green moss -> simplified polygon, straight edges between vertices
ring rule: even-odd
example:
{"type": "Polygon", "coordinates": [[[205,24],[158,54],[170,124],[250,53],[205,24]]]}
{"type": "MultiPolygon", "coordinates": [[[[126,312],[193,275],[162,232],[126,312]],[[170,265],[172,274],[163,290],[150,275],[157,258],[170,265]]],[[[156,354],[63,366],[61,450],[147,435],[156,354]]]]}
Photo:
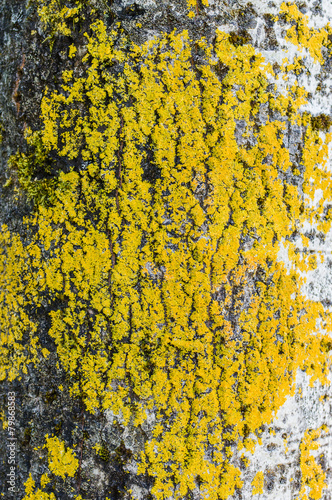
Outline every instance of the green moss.
{"type": "Polygon", "coordinates": [[[54,432],[56,436],[59,436],[61,433],[63,425],[63,421],[61,420],[56,424],[55,424],[54,428],[54,432]]]}
{"type": "Polygon", "coordinates": [[[105,443],[102,443],[98,448],[96,452],[97,456],[105,462],[109,462],[110,458],[110,453],[105,443]]]}
{"type": "Polygon", "coordinates": [[[12,176],[11,178],[10,176],[4,184],[3,183],[3,188],[8,188],[12,186],[13,182],[12,176]]]}
{"type": "Polygon", "coordinates": [[[57,399],[58,395],[56,390],[55,389],[51,389],[53,390],[47,392],[44,397],[44,401],[48,404],[51,404],[57,399]]]}
{"type": "Polygon", "coordinates": [[[24,434],[22,442],[22,446],[26,447],[27,446],[29,445],[31,438],[32,428],[30,427],[28,427],[24,429],[24,434]]]}
{"type": "Polygon", "coordinates": [[[46,149],[43,144],[41,134],[38,132],[29,136],[28,150],[27,154],[19,152],[9,158],[8,163],[8,167],[19,186],[26,194],[29,200],[41,205],[47,205],[55,201],[54,192],[57,182],[52,173],[54,169],[54,165],[46,149]]]}
{"type": "Polygon", "coordinates": [[[230,38],[230,42],[236,47],[241,46],[247,44],[251,42],[251,37],[249,33],[245,30],[241,30],[238,32],[230,32],[229,34],[230,38]]]}
{"type": "Polygon", "coordinates": [[[2,143],[4,138],[5,128],[1,122],[0,124],[0,146],[2,143]]]}
{"type": "Polygon", "coordinates": [[[120,446],[116,448],[115,453],[115,457],[118,463],[122,465],[124,465],[131,459],[132,455],[133,455],[131,450],[127,448],[126,447],[123,440],[121,440],[121,442],[120,446]]]}

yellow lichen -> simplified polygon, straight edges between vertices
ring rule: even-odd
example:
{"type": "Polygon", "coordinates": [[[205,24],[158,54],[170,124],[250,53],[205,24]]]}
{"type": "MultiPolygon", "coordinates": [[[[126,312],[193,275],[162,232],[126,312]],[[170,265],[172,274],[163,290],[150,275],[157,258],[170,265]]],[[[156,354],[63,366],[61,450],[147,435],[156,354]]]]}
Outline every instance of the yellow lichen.
{"type": "Polygon", "coordinates": [[[324,61],[321,50],[323,46],[327,46],[328,42],[328,36],[331,28],[328,26],[319,30],[308,27],[309,16],[302,14],[296,4],[288,2],[288,3],[283,2],[280,8],[280,12],[286,16],[287,21],[296,23],[287,30],[286,39],[295,45],[301,50],[305,47],[309,52],[310,56],[318,63],[323,64],[324,61]]]}
{"type": "Polygon", "coordinates": [[[65,448],[65,443],[59,440],[56,436],[50,438],[46,434],[46,444],[44,445],[48,451],[48,465],[51,472],[56,475],[64,479],[66,475],[73,478],[78,467],[78,460],[74,454],[73,450],[65,448]]]}
{"type": "Polygon", "coordinates": [[[255,476],[251,484],[253,488],[252,489],[252,495],[263,494],[264,480],[264,474],[262,471],[258,471],[255,476]]]}
{"type": "MultiPolygon", "coordinates": [[[[140,46],[130,45],[116,32],[108,32],[102,22],[96,22],[87,38],[86,73],[77,78],[72,70],[63,73],[62,86],[55,92],[45,91],[41,106],[42,130],[29,133],[27,138],[37,149],[42,143],[41,156],[65,158],[69,171],[55,173],[52,185],[36,203],[34,215],[25,221],[29,237],[27,241],[3,228],[1,251],[0,296],[5,307],[0,315],[1,333],[2,378],[16,378],[27,362],[37,362],[42,353],[29,307],[39,308],[51,303],[49,338],[55,343],[58,361],[68,374],[70,395],[82,397],[88,411],[110,409],[124,423],[142,424],[151,409],[156,413],[156,425],[140,456],[138,470],[154,478],[152,494],[155,499],[184,498],[199,482],[202,499],[226,499],[242,486],[240,470],[232,464],[227,440],[253,451],[256,442],[247,436],[270,422],[289,394],[293,394],[296,369],[305,368],[314,380],[327,381],[329,359],[317,323],[326,320],[323,307],[304,298],[301,293],[299,271],[313,265],[289,240],[308,218],[327,231],[332,222],[323,220],[324,206],[313,209],[310,203],[317,188],[323,189],[324,198],[330,196],[330,178],[326,168],[328,136],[322,138],[299,111],[307,96],[297,82],[290,85],[285,96],[269,89],[268,75],[273,71],[251,45],[235,46],[226,33],[218,32],[214,48],[200,41],[207,58],[197,69],[192,63],[193,48],[187,32],[167,34],[140,46]],[[301,161],[304,167],[304,197],[285,175],[292,168],[289,150],[284,146],[285,122],[272,118],[275,109],[306,128],[301,161]],[[289,270],[277,259],[281,242],[287,246],[292,265],[289,270]],[[263,104],[271,112],[265,123],[257,125],[256,116],[263,104]],[[242,145],[238,143],[236,129],[243,122],[242,145]],[[123,70],[118,74],[111,72],[115,64],[123,70]],[[219,70],[227,67],[226,77],[219,70]],[[29,331],[30,342],[23,340],[29,331]],[[214,451],[207,457],[208,446],[214,451]]],[[[75,475],[77,460],[58,438],[48,438],[49,470],[62,477],[75,475]]],[[[31,191],[33,164],[29,163],[28,184],[22,167],[21,186],[31,191]]],[[[17,156],[18,170],[25,157],[17,156]]]]}
{"type": "Polygon", "coordinates": [[[314,430],[310,429],[306,430],[300,445],[300,456],[301,478],[301,489],[297,498],[297,500],[318,500],[322,498],[324,488],[327,488],[326,475],[322,469],[321,465],[317,463],[311,452],[319,449],[319,444],[316,440],[321,436],[322,432],[326,430],[326,425],[314,430]]]}
{"type": "Polygon", "coordinates": [[[35,482],[33,479],[31,473],[24,485],[25,487],[25,495],[23,499],[21,500],[56,500],[55,494],[51,493],[49,494],[45,492],[38,488],[35,492],[35,482]]]}
{"type": "Polygon", "coordinates": [[[69,7],[65,5],[61,5],[58,0],[32,0],[37,6],[37,11],[45,30],[50,31],[49,38],[52,39],[55,34],[59,34],[67,36],[71,35],[70,23],[73,24],[78,22],[80,12],[84,6],[84,2],[77,0],[72,2],[76,7],[69,7]]]}

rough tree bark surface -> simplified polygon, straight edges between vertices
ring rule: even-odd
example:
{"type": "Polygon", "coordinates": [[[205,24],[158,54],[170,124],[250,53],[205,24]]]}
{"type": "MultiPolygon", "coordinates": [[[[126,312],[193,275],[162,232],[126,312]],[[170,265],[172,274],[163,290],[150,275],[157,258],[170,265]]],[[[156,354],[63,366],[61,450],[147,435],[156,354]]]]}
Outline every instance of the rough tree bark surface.
{"type": "MultiPolygon", "coordinates": [[[[136,324],[138,330],[146,327],[135,318],[151,310],[140,305],[140,314],[132,305],[137,290],[142,293],[139,283],[146,283],[143,273],[137,272],[128,288],[120,289],[128,275],[117,266],[131,244],[125,233],[126,227],[139,227],[139,221],[133,222],[124,200],[134,198],[141,188],[151,197],[149,203],[158,209],[156,183],[164,177],[162,154],[180,172],[185,172],[186,159],[182,157],[196,149],[200,159],[190,175],[180,180],[174,189],[180,190],[185,184],[193,194],[193,200],[200,200],[196,211],[181,204],[185,198],[185,193],[177,204],[167,200],[173,188],[166,183],[161,190],[160,198],[165,203],[165,216],[158,214],[161,229],[170,224],[174,233],[163,231],[169,249],[176,253],[183,242],[183,256],[192,253],[193,261],[185,260],[184,277],[175,277],[184,283],[192,281],[198,288],[204,277],[197,278],[193,270],[207,274],[208,264],[200,271],[197,263],[216,258],[197,245],[197,248],[187,244],[193,233],[195,244],[205,238],[208,241],[209,228],[218,226],[207,208],[216,191],[217,177],[211,177],[215,164],[223,172],[229,156],[250,170],[250,158],[244,154],[257,144],[267,153],[261,156],[260,164],[274,165],[285,192],[279,192],[291,220],[299,220],[302,209],[291,205],[297,195],[285,185],[295,186],[302,202],[306,196],[305,186],[310,185],[310,178],[305,180],[306,170],[312,168],[311,175],[316,183],[313,165],[310,165],[310,153],[317,156],[312,161],[314,165],[325,163],[318,149],[326,146],[326,184],[317,186],[326,197],[317,218],[294,223],[289,234],[286,229],[278,233],[278,223],[269,214],[269,210],[276,211],[283,203],[273,208],[273,184],[266,188],[265,196],[255,197],[258,213],[266,225],[275,223],[273,245],[276,243],[280,249],[275,262],[284,262],[285,269],[291,269],[291,260],[285,248],[285,240],[292,242],[300,253],[318,257],[318,264],[297,272],[299,290],[315,304],[324,306],[326,312],[332,304],[331,254],[332,234],[329,228],[330,138],[328,136],[331,124],[331,57],[332,9],[329,1],[285,2],[260,0],[249,3],[240,0],[221,1],[222,0],[194,1],[183,0],[155,1],[154,0],[137,0],[135,3],[123,0],[60,1],[42,0],[0,0],[0,223],[4,234],[18,235],[26,249],[43,220],[39,218],[31,233],[27,228],[24,219],[49,208],[57,203],[51,197],[52,190],[61,189],[46,183],[58,178],[60,172],[81,174],[88,170],[92,184],[96,177],[93,165],[102,165],[101,147],[94,156],[84,158],[82,150],[90,140],[90,152],[100,139],[94,135],[97,130],[103,135],[111,121],[102,122],[100,129],[94,128],[93,120],[85,121],[90,106],[97,108],[96,123],[104,119],[103,113],[114,118],[114,135],[117,141],[108,168],[115,171],[115,184],[105,194],[114,200],[112,217],[119,215],[121,230],[106,221],[105,231],[93,217],[95,206],[88,213],[93,227],[110,243],[106,251],[110,263],[99,285],[109,291],[111,300],[100,312],[94,302],[92,288],[82,308],[85,314],[80,333],[74,336],[81,349],[73,369],[66,365],[66,352],[72,352],[70,333],[59,342],[55,328],[53,336],[49,334],[55,316],[52,311],[65,311],[68,303],[81,293],[72,271],[62,277],[69,280],[70,291],[65,285],[61,289],[48,283],[48,288],[41,288],[36,299],[31,291],[18,303],[38,327],[34,335],[39,339],[38,362],[21,364],[16,375],[8,375],[17,361],[7,342],[24,346],[30,345],[29,328],[22,327],[22,338],[9,337],[15,318],[20,316],[16,309],[6,302],[6,296],[15,297],[26,293],[30,276],[28,267],[16,272],[9,268],[7,250],[21,259],[17,241],[2,238],[3,252],[0,254],[3,277],[0,282],[3,314],[1,326],[1,363],[6,368],[1,372],[0,498],[24,499],[75,499],[104,500],[201,499],[205,498],[249,500],[256,498],[274,500],[312,499],[332,499],[332,444],[330,427],[332,417],[331,388],[317,380],[311,384],[309,378],[327,361],[332,344],[328,341],[330,327],[323,325],[313,336],[319,338],[317,354],[311,352],[304,342],[315,344],[307,331],[291,342],[292,327],[282,333],[275,327],[271,348],[280,341],[290,352],[293,344],[307,353],[308,366],[294,360],[295,354],[286,354],[281,347],[280,354],[285,363],[274,383],[277,388],[271,397],[271,415],[257,425],[251,419],[250,406],[255,407],[255,396],[250,404],[245,397],[240,378],[248,378],[247,389],[254,391],[255,384],[267,385],[272,375],[263,369],[256,359],[267,357],[269,348],[264,347],[264,333],[270,331],[272,317],[281,323],[281,306],[273,305],[273,315],[264,320],[256,310],[258,319],[248,335],[252,340],[262,336],[258,347],[255,341],[246,342],[241,312],[248,312],[263,286],[269,287],[268,264],[263,273],[264,266],[256,262],[264,261],[263,253],[258,256],[252,252],[250,261],[240,260],[227,265],[232,258],[231,251],[226,259],[220,256],[219,289],[211,277],[211,301],[221,309],[215,316],[223,317],[224,323],[218,326],[218,320],[209,316],[205,321],[207,331],[216,335],[212,341],[201,335],[189,339],[186,326],[182,326],[187,336],[181,339],[164,382],[171,380],[166,406],[174,404],[171,393],[180,390],[178,413],[185,412],[184,400],[193,408],[198,394],[202,401],[204,395],[217,391],[220,409],[213,415],[202,404],[195,425],[207,430],[204,449],[206,463],[225,463],[210,479],[202,461],[202,476],[198,472],[200,467],[190,462],[194,448],[188,431],[183,442],[181,430],[175,431],[176,415],[167,416],[167,408],[161,408],[152,385],[149,396],[155,402],[144,407],[144,390],[135,379],[144,372],[157,385],[158,354],[152,354],[143,338],[137,342],[143,356],[131,349],[114,348],[106,362],[108,367],[122,364],[114,360],[118,351],[121,356],[131,356],[124,370],[129,372],[117,379],[116,372],[110,376],[100,360],[102,349],[117,344],[117,320],[112,315],[129,289],[121,321],[130,322],[128,337],[120,342],[131,345],[136,324]],[[104,101],[115,109],[106,111],[97,96],[94,101],[85,82],[79,90],[85,98],[72,94],[72,100],[65,102],[72,90],[62,90],[65,71],[74,73],[68,76],[69,86],[79,78],[86,78],[89,64],[97,68],[94,78],[100,78],[97,94],[107,84],[107,77],[102,72],[107,68],[107,39],[101,39],[89,48],[85,34],[96,40],[96,34],[90,26],[100,20],[109,35],[113,31],[114,47],[118,51],[113,60],[117,62],[109,64],[113,94],[104,101]],[[192,91],[192,102],[203,96],[197,108],[201,115],[189,114],[187,131],[180,96],[167,103],[167,95],[159,97],[159,81],[166,82],[162,92],[173,92],[166,75],[180,60],[178,72],[172,75],[173,81],[185,81],[183,95],[192,91]],[[10,490],[10,425],[8,426],[8,394],[15,393],[15,466],[14,490],[10,490]],[[128,163],[131,138],[141,145],[133,150],[133,158],[142,155],[142,188],[139,183],[127,190],[126,177],[132,175],[128,163]],[[234,92],[240,92],[245,83],[235,81],[238,63],[248,70],[248,79],[256,82],[251,91],[252,99],[245,92],[228,108],[225,102],[234,92]],[[161,434],[171,433],[165,441],[175,439],[173,444],[164,444],[165,458],[154,460],[152,451],[146,451],[150,442],[155,444],[157,422],[161,422],[161,434]],[[272,135],[266,132],[260,143],[257,135],[268,123],[283,122],[283,132],[274,133],[273,140],[279,140],[278,159],[274,160],[272,151],[268,150],[272,135]],[[230,359],[229,365],[224,363],[216,372],[198,363],[210,354],[204,354],[204,345],[210,342],[218,354],[211,354],[212,361],[218,356],[230,359]],[[183,45],[179,52],[175,45],[167,54],[172,61],[164,72],[161,54],[173,43],[171,37],[186,32],[188,43],[183,45]],[[269,70],[252,69],[259,54],[269,63],[272,73],[258,98],[255,92],[269,70]],[[119,392],[129,386],[125,402],[122,408],[116,398],[103,408],[103,394],[114,389],[119,392]],[[165,142],[176,141],[174,157],[167,156],[167,146],[158,137],[160,130],[177,130],[165,142]],[[42,163],[38,163],[38,143],[27,144],[27,131],[42,131],[42,163]],[[130,52],[132,46],[142,47],[149,41],[166,40],[169,45],[151,46],[135,60],[130,52]],[[191,359],[193,378],[197,381],[192,394],[183,389],[191,384],[185,377],[183,360],[191,359]],[[89,387],[88,363],[91,361],[91,381],[95,376],[105,384],[105,389],[96,389],[96,397],[83,387],[89,387]],[[130,86],[136,77],[141,88],[153,81],[153,86],[149,99],[144,100],[137,89],[130,86]],[[176,219],[181,210],[188,212],[187,224],[192,224],[192,234],[183,231],[180,219],[176,219]],[[145,109],[154,108],[154,118],[159,126],[149,125],[150,129],[145,133],[144,122],[150,120],[144,115],[145,109]],[[222,432],[211,426],[204,427],[202,420],[210,418],[224,426],[222,432]],[[152,462],[140,474],[141,454],[143,450],[152,462]],[[284,103],[281,99],[273,116],[272,96],[289,95],[284,103]],[[82,117],[81,128],[90,127],[82,140],[78,129],[75,129],[77,116],[82,117]],[[208,95],[212,109],[220,108],[227,118],[208,110],[204,95],[208,95]],[[219,158],[198,173],[200,164],[205,165],[204,148],[207,157],[219,158]],[[102,315],[100,337],[96,342],[95,318],[102,315]],[[295,381],[295,387],[292,392],[290,383],[285,390],[281,373],[295,381]],[[255,110],[255,123],[249,131],[245,117],[255,110]],[[222,453],[209,435],[224,439],[222,453]],[[131,370],[130,363],[145,363],[142,372],[131,370]],[[287,151],[287,169],[281,167],[281,151],[287,151]],[[234,384],[224,382],[233,363],[237,363],[231,375],[234,384]],[[17,283],[12,291],[7,279],[24,283],[23,293],[17,283]],[[137,118],[132,133],[130,111],[134,108],[137,118]],[[298,87],[308,92],[302,103],[295,104],[296,99],[302,99],[298,87]],[[122,292],[115,295],[111,288],[120,275],[118,287],[122,292]],[[133,408],[145,413],[138,425],[133,408]],[[249,103],[249,110],[236,115],[242,103],[249,103]],[[214,388],[212,378],[219,376],[222,389],[214,388]],[[263,353],[249,359],[248,350],[251,344],[254,352],[263,353]],[[223,152],[217,153],[213,148],[218,141],[223,145],[223,152]],[[68,129],[78,143],[72,143],[64,133],[68,129]],[[216,102],[213,101],[219,84],[224,85],[216,102]],[[243,266],[246,284],[236,270],[243,266]],[[236,402],[234,414],[229,414],[227,407],[236,402]],[[151,61],[146,64],[146,80],[140,61],[151,61]],[[234,141],[224,142],[229,129],[234,141]],[[261,371],[263,379],[256,383],[255,374],[261,371]],[[65,115],[65,109],[73,109],[77,115],[65,115]],[[198,350],[191,354],[201,340],[203,354],[198,350]],[[174,458],[181,448],[186,458],[174,458]],[[56,149],[52,137],[61,138],[56,149]],[[216,334],[229,328],[232,334],[216,334]],[[53,119],[59,128],[50,130],[53,119]],[[180,56],[188,49],[190,54],[183,59],[180,56]],[[306,283],[300,284],[300,276],[306,276],[306,283]],[[245,353],[239,362],[236,352],[245,353]],[[193,347],[183,346],[187,338],[193,347]],[[278,398],[278,384],[284,400],[278,398]],[[167,110],[173,106],[168,123],[167,110]],[[234,64],[227,59],[232,51],[234,64]],[[173,379],[169,370],[178,370],[173,379]],[[204,37],[207,46],[198,45],[204,37]],[[44,179],[45,193],[39,187],[44,179]],[[250,60],[250,71],[243,61],[250,60]],[[125,74],[126,61],[132,58],[125,74]],[[123,416],[128,406],[129,419],[123,416]],[[93,365],[94,355],[100,365],[93,365]],[[223,392],[231,391],[228,400],[223,392]],[[229,298],[231,306],[223,308],[229,298]],[[155,487],[159,473],[161,482],[155,487]],[[66,462],[61,463],[66,450],[66,462]],[[237,435],[232,426],[240,429],[237,435]],[[214,47],[211,54],[206,47],[214,47]],[[301,116],[302,122],[292,118],[301,116]],[[77,155],[69,153],[77,148],[77,155]],[[49,352],[43,356],[41,348],[49,352]],[[247,366],[245,375],[241,366],[247,366]],[[212,382],[206,382],[210,373],[212,382]],[[60,465],[54,465],[58,456],[60,465]],[[59,354],[62,345],[65,353],[59,354]],[[69,47],[74,46],[72,56],[69,47]],[[270,100],[264,101],[264,93],[270,100]],[[257,363],[257,369],[249,363],[257,363]],[[201,369],[201,378],[196,374],[201,369]]],[[[183,288],[167,288],[165,282],[172,281],[172,257],[157,257],[153,265],[147,261],[146,272],[154,287],[155,295],[159,289],[163,293],[159,306],[166,310],[159,326],[175,336],[175,322],[181,323],[182,314],[175,311],[173,318],[172,301],[164,293],[181,295],[183,288]]],[[[223,225],[237,227],[235,203],[239,203],[240,213],[249,213],[249,181],[242,191],[240,178],[233,185],[237,169],[225,180],[226,192],[240,192],[237,198],[228,196],[225,206],[229,206],[228,222],[223,225]]],[[[254,248],[257,239],[257,252],[263,252],[265,236],[258,231],[250,233],[249,222],[242,226],[240,242],[234,252],[243,255],[254,248]]],[[[193,300],[190,311],[189,330],[199,321],[192,312],[204,306],[193,300]]],[[[221,236],[213,250],[218,253],[218,245],[225,244],[225,256],[232,244],[231,236],[221,236]]],[[[257,414],[268,415],[268,394],[257,407],[257,414]]],[[[52,259],[44,241],[40,240],[43,256],[39,263],[47,275],[42,259],[52,259]]],[[[145,231],[140,251],[149,239],[153,239],[153,229],[145,231]]],[[[49,229],[54,234],[62,224],[60,216],[49,229]]],[[[317,192],[312,202],[313,207],[319,207],[320,194],[317,192]]],[[[144,218],[144,191],[138,205],[144,218]]],[[[252,183],[266,179],[265,172],[254,177],[252,183]]],[[[287,289],[281,289],[278,301],[282,303],[282,295],[287,296],[287,289]]],[[[71,228],[62,230],[63,239],[70,235],[71,228]]],[[[71,227],[77,230],[82,222],[74,222],[71,227]]],[[[103,197],[97,213],[102,214],[103,197]]],[[[101,180],[106,170],[98,170],[101,180]]],[[[57,281],[57,271],[49,280],[57,281]]],[[[124,260],[124,267],[135,260],[124,260]]],[[[31,272],[34,278],[38,262],[31,272]]],[[[308,328],[316,328],[308,319],[308,328]]],[[[136,304],[143,304],[142,294],[136,304]]],[[[191,428],[189,419],[183,425],[191,428]]],[[[222,213],[222,200],[217,208],[222,213]]],[[[188,295],[194,298],[195,288],[188,295]]],[[[205,302],[210,311],[212,302],[205,302]]],[[[298,307],[298,318],[301,317],[301,307],[298,307]]],[[[28,263],[28,253],[22,254],[28,263]]],[[[97,237],[91,248],[98,245],[97,237]]],[[[330,379],[329,365],[326,379],[330,379]]],[[[292,306],[286,314],[292,315],[292,306]]],[[[45,219],[52,216],[46,211],[45,219]]]]}

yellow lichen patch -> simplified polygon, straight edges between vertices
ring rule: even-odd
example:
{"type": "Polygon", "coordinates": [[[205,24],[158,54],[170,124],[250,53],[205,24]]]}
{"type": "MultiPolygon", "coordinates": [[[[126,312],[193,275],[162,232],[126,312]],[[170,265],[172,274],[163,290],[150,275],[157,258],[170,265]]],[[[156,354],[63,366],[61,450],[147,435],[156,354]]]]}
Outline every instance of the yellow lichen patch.
{"type": "Polygon", "coordinates": [[[21,500],[56,500],[56,496],[52,493],[48,494],[49,493],[44,492],[40,489],[35,490],[35,482],[33,479],[31,473],[28,478],[24,485],[25,487],[25,495],[23,499],[21,500]]]}
{"type": "MultiPolygon", "coordinates": [[[[27,310],[23,307],[25,290],[29,287],[29,278],[30,274],[27,261],[25,261],[25,251],[21,239],[18,235],[11,234],[6,226],[2,226],[0,237],[0,298],[2,306],[0,313],[0,358],[1,362],[0,375],[0,380],[6,379],[9,381],[19,377],[20,373],[27,373],[26,363],[36,362],[38,358],[37,347],[39,343],[36,336],[37,326],[35,322],[30,318],[27,310]],[[27,343],[26,348],[23,347],[25,342],[27,343]],[[25,339],[29,340],[24,342],[25,339]]],[[[37,290],[33,294],[38,295],[37,290]]]]}
{"type": "Polygon", "coordinates": [[[6,430],[8,427],[8,421],[7,421],[5,412],[2,408],[0,411],[0,419],[2,426],[3,430],[6,430]]]}
{"type": "Polygon", "coordinates": [[[258,471],[260,472],[257,472],[251,484],[253,488],[252,489],[252,495],[263,494],[264,480],[264,474],[262,471],[258,471]]]}
{"type": "MultiPolygon", "coordinates": [[[[94,19],[100,14],[110,11],[110,3],[105,0],[101,0],[97,2],[90,0],[30,0],[31,3],[36,5],[37,11],[43,30],[47,36],[46,40],[50,40],[50,45],[51,51],[56,37],[60,35],[69,37],[73,35],[73,31],[75,30],[75,26],[89,19],[94,19]]],[[[72,44],[69,48],[69,58],[74,57],[76,49],[72,44]]]]}
{"type": "Polygon", "coordinates": [[[41,134],[38,132],[32,133],[30,129],[27,129],[25,135],[28,144],[31,151],[26,154],[18,152],[16,155],[12,155],[9,160],[9,166],[15,179],[27,196],[29,200],[33,200],[37,204],[42,204],[54,201],[53,198],[55,183],[55,178],[38,180],[36,179],[38,170],[42,169],[43,173],[50,173],[52,166],[51,162],[47,163],[47,153],[45,148],[45,144],[41,141],[41,134]]]}
{"type": "Polygon", "coordinates": [[[45,30],[49,32],[49,38],[52,39],[55,34],[69,36],[71,35],[71,25],[73,25],[79,21],[79,16],[85,4],[85,6],[89,5],[89,1],[74,0],[71,4],[73,5],[72,7],[62,4],[56,0],[33,0],[37,7],[37,11],[43,26],[45,30]]]}
{"type": "Polygon", "coordinates": [[[301,489],[297,498],[297,500],[318,500],[322,498],[323,493],[323,489],[327,487],[326,479],[326,475],[321,466],[312,455],[311,452],[319,449],[319,444],[317,441],[321,435],[326,429],[326,426],[323,426],[318,429],[313,430],[309,429],[306,431],[300,445],[300,457],[301,479],[301,489]]]}
{"type": "Polygon", "coordinates": [[[46,435],[46,444],[43,446],[46,447],[48,451],[48,466],[51,472],[57,476],[60,476],[63,480],[66,476],[73,477],[78,467],[78,460],[74,454],[73,450],[65,448],[65,443],[59,440],[56,436],[49,438],[46,435]]]}
{"type": "MultiPolygon", "coordinates": [[[[30,324],[29,308],[50,307],[48,336],[56,347],[57,361],[69,375],[69,393],[82,398],[88,411],[111,409],[121,422],[141,425],[151,409],[157,417],[152,439],[146,441],[137,471],[154,477],[153,496],[157,500],[170,498],[182,499],[199,484],[202,499],[226,499],[242,486],[240,470],[231,463],[230,443],[238,441],[250,451],[256,443],[249,435],[270,422],[293,389],[296,369],[305,367],[312,377],[326,381],[329,360],[316,324],[324,315],[324,309],[301,296],[298,266],[307,264],[288,240],[308,217],[320,223],[324,207],[315,210],[307,206],[313,195],[315,178],[326,195],[330,192],[324,165],[329,137],[320,138],[307,122],[302,162],[308,172],[304,177],[304,197],[287,177],[292,168],[289,150],[284,146],[285,122],[273,118],[276,108],[302,124],[299,108],[305,101],[305,91],[293,83],[285,96],[270,90],[267,76],[271,68],[251,45],[234,46],[226,33],[218,32],[214,48],[201,41],[207,57],[199,67],[193,66],[193,47],[187,32],[164,35],[141,46],[131,46],[115,32],[108,33],[103,23],[98,21],[87,38],[84,74],[78,77],[71,71],[63,72],[62,85],[56,92],[45,92],[41,105],[42,130],[29,133],[27,139],[38,147],[37,133],[44,147],[43,154],[66,160],[67,170],[54,175],[53,188],[45,193],[45,204],[37,196],[35,212],[26,223],[30,238],[24,242],[4,229],[6,286],[10,286],[11,301],[5,306],[1,343],[9,376],[19,375],[22,365],[7,343],[13,338],[27,363],[31,358],[28,348],[39,355],[36,329],[29,342],[23,342],[22,334],[4,319],[21,299],[20,315],[26,314],[26,329],[30,324]],[[293,267],[289,270],[277,259],[281,241],[288,247],[293,267]],[[257,116],[263,104],[268,111],[266,120],[259,123],[257,116]]],[[[77,466],[77,460],[58,438],[49,438],[50,470],[62,477],[77,466]],[[66,455],[66,468],[60,460],[66,455]]]]}
{"type": "Polygon", "coordinates": [[[195,15],[199,14],[200,4],[207,7],[209,4],[209,0],[187,0],[187,3],[189,10],[188,16],[191,18],[195,17],[195,15]]]}
{"type": "Polygon", "coordinates": [[[75,57],[75,55],[77,51],[77,49],[73,43],[69,48],[69,52],[68,57],[71,58],[75,57]]]}
{"type": "Polygon", "coordinates": [[[41,477],[41,487],[43,488],[50,482],[50,478],[49,478],[47,473],[44,473],[41,477]]]}
{"type": "Polygon", "coordinates": [[[286,15],[287,22],[294,22],[293,26],[287,30],[287,35],[286,39],[295,45],[301,50],[304,48],[308,49],[311,57],[318,63],[323,64],[324,60],[321,51],[322,47],[328,44],[329,27],[327,27],[317,30],[308,26],[309,17],[301,13],[299,9],[295,3],[287,3],[283,2],[280,8],[280,12],[286,15]]]}

